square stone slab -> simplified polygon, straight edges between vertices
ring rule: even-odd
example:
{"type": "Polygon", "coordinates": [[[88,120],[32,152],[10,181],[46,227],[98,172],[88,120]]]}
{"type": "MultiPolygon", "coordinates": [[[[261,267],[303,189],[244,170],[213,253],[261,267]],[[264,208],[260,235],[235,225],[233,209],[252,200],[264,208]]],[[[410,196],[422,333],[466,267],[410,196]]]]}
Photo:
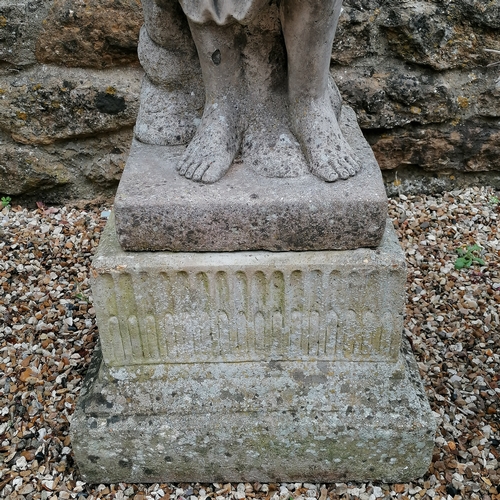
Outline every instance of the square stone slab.
{"type": "Polygon", "coordinates": [[[220,181],[211,185],[196,183],[179,175],[174,168],[185,147],[150,146],[134,141],[115,199],[116,224],[119,241],[124,249],[130,251],[150,251],[219,252],[245,250],[293,251],[312,250],[339,250],[378,246],[383,234],[387,212],[387,200],[381,173],[372,151],[362,134],[352,109],[344,106],[340,123],[345,137],[354,149],[362,167],[360,172],[351,179],[328,183],[310,174],[294,178],[269,178],[258,175],[245,165],[236,163],[220,181]]]}

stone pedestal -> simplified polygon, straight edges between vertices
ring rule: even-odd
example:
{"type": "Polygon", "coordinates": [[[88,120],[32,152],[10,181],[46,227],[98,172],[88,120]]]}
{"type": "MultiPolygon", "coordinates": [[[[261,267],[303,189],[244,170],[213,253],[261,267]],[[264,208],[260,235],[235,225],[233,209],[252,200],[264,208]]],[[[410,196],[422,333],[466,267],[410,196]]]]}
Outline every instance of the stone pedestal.
{"type": "Polygon", "coordinates": [[[220,181],[212,185],[197,184],[176,174],[175,166],[182,148],[145,145],[135,141],[115,200],[115,216],[109,221],[93,263],[93,294],[100,336],[100,350],[95,355],[72,421],[73,449],[83,477],[87,482],[133,482],[300,481],[321,482],[355,480],[405,481],[425,473],[432,453],[435,425],[411,354],[402,339],[406,272],[403,255],[390,222],[386,224],[387,201],[379,168],[351,109],[343,107],[340,124],[362,167],[356,177],[329,184],[300,169],[290,178],[266,178],[238,160],[220,181]]]}
{"type": "Polygon", "coordinates": [[[378,248],[344,251],[282,252],[255,251],[218,253],[126,252],[119,247],[113,219],[109,221],[93,264],[93,291],[102,351],[94,357],[71,424],[74,453],[84,479],[89,482],[230,481],[314,481],[367,480],[405,481],[425,473],[432,453],[435,424],[408,346],[401,342],[405,276],[404,257],[389,222],[378,248]]]}

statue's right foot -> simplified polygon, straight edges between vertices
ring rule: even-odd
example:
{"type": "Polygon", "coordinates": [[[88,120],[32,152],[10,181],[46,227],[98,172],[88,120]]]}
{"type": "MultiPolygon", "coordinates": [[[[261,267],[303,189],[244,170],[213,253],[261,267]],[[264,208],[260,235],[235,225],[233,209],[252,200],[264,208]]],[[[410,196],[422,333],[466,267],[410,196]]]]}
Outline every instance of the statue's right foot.
{"type": "Polygon", "coordinates": [[[225,98],[211,104],[206,108],[201,122],[194,137],[181,158],[177,166],[179,174],[198,182],[213,183],[221,179],[229,169],[240,148],[243,133],[237,108],[232,100],[225,98]]]}

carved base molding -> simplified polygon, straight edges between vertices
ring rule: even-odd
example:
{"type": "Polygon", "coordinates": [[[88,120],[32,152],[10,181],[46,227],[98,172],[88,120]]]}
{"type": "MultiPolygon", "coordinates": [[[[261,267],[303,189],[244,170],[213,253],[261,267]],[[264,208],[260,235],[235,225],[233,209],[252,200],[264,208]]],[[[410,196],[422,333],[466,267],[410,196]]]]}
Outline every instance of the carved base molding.
{"type": "Polygon", "coordinates": [[[390,221],[379,249],[359,249],[351,251],[191,253],[159,252],[143,253],[123,251],[117,241],[114,229],[114,220],[110,220],[93,263],[93,281],[92,286],[104,360],[108,366],[113,367],[169,363],[222,362],[241,362],[266,360],[329,361],[337,360],[395,362],[400,350],[406,274],[404,258],[390,221]]]}
{"type": "Polygon", "coordinates": [[[102,349],[96,352],[71,424],[75,456],[85,480],[92,483],[126,481],[136,482],[293,481],[381,480],[404,481],[425,473],[432,453],[435,424],[419,378],[413,355],[402,340],[405,272],[404,257],[389,222],[380,248],[349,251],[194,253],[153,252],[125,252],[118,246],[113,219],[109,221],[93,264],[93,291],[102,349]]]}

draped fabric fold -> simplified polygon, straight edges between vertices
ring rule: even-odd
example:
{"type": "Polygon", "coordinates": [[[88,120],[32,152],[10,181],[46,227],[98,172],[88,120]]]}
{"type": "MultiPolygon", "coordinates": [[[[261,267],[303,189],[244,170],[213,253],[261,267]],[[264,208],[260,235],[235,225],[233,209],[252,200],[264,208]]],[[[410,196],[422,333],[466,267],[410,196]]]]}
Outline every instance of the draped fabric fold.
{"type": "Polygon", "coordinates": [[[225,25],[235,21],[239,22],[243,22],[251,18],[257,10],[270,1],[268,0],[179,0],[184,12],[189,19],[196,23],[203,23],[212,21],[220,25],[225,25]]]}

